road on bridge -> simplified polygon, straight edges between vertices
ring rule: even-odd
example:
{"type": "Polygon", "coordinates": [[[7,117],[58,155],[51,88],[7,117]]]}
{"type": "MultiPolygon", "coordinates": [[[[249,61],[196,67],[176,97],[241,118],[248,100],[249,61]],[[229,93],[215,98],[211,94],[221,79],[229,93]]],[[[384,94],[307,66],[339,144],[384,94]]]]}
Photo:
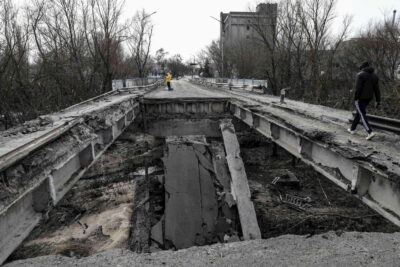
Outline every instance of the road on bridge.
{"type": "Polygon", "coordinates": [[[227,98],[227,95],[224,93],[220,93],[216,91],[207,90],[197,85],[191,83],[185,80],[181,79],[182,80],[173,80],[171,83],[171,87],[175,90],[168,91],[167,87],[162,87],[145,95],[145,99],[166,99],[187,98],[227,98]]]}

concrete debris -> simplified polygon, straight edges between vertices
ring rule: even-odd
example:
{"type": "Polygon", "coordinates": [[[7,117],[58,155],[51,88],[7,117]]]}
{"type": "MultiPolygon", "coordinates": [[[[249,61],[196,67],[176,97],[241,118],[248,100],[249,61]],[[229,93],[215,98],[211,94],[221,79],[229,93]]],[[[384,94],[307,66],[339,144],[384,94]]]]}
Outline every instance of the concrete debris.
{"type": "Polygon", "coordinates": [[[222,133],[227,156],[226,157],[232,180],[232,189],[234,197],[237,202],[237,206],[240,219],[243,236],[245,240],[262,238],[256,215],[253,203],[251,200],[251,195],[248,183],[247,177],[242,159],[240,156],[240,147],[235,132],[234,126],[230,120],[226,120],[221,122],[220,126],[222,133]]]}
{"type": "Polygon", "coordinates": [[[226,203],[227,203],[230,208],[236,205],[236,201],[234,199],[232,194],[230,193],[226,193],[225,195],[225,199],[224,199],[226,203]]]}
{"type": "Polygon", "coordinates": [[[283,197],[280,193],[279,197],[281,201],[281,202],[286,204],[290,207],[300,211],[304,211],[309,208],[313,206],[310,204],[312,201],[310,197],[304,197],[304,198],[287,194],[283,197]]]}
{"type": "Polygon", "coordinates": [[[130,250],[137,252],[149,252],[149,235],[151,230],[150,219],[148,215],[149,211],[149,201],[148,203],[149,195],[149,191],[147,181],[143,178],[141,179],[137,179],[134,192],[135,198],[134,198],[132,219],[131,220],[132,226],[131,224],[130,245],[130,250]]]}
{"type": "Polygon", "coordinates": [[[236,234],[231,235],[233,236],[225,235],[224,238],[224,243],[240,242],[241,241],[238,235],[236,234]]]}
{"type": "Polygon", "coordinates": [[[285,169],[284,171],[283,169],[280,175],[281,176],[276,176],[271,183],[271,184],[276,185],[288,186],[297,187],[297,188],[300,187],[300,182],[298,178],[290,171],[285,169]]]}
{"type": "MultiPolygon", "coordinates": [[[[133,173],[134,175],[143,176],[146,174],[146,168],[144,167],[139,167],[139,169],[138,167],[134,173],[133,173]]],[[[155,172],[160,170],[160,169],[154,166],[150,166],[152,167],[148,167],[147,174],[149,175],[155,172]]]]}
{"type": "Polygon", "coordinates": [[[44,146],[43,148],[32,153],[17,164],[13,165],[5,171],[5,176],[7,181],[8,187],[12,189],[13,193],[3,191],[3,189],[0,185],[0,196],[5,196],[0,202],[0,210],[2,210],[10,203],[26,190],[43,180],[46,174],[56,169],[58,165],[75,154],[82,150],[85,145],[95,138],[91,129],[85,125],[77,125],[68,132],[56,140],[44,146]]]}
{"type": "MultiPolygon", "coordinates": [[[[215,164],[214,153],[210,153],[209,146],[205,140],[204,136],[184,136],[182,137],[168,137],[167,140],[168,151],[163,159],[165,170],[165,190],[166,194],[165,205],[165,222],[164,233],[165,237],[164,242],[166,249],[170,246],[179,249],[189,247],[195,245],[201,245],[210,244],[216,242],[223,242],[223,238],[225,234],[229,235],[237,230],[236,216],[232,209],[235,203],[230,193],[230,176],[226,170],[223,178],[217,178],[223,168],[215,164]],[[229,184],[229,187],[225,188],[222,184],[229,184]],[[222,182],[224,178],[228,183],[222,182]]],[[[222,161],[226,166],[226,162],[222,161]]]]}

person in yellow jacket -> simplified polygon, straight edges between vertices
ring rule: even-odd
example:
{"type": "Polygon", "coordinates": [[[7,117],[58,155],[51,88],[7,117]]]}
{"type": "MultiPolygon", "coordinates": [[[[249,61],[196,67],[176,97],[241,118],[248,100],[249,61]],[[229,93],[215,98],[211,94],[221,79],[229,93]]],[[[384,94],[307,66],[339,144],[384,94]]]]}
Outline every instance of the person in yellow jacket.
{"type": "Polygon", "coordinates": [[[169,71],[166,76],[166,80],[168,88],[168,90],[172,90],[171,85],[172,76],[171,75],[169,71]]]}

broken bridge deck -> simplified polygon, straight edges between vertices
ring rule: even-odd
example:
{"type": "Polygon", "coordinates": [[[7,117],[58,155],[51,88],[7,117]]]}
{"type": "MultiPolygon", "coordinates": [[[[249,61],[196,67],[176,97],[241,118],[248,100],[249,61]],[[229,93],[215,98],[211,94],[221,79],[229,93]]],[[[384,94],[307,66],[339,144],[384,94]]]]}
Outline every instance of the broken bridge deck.
{"type": "MultiPolygon", "coordinates": [[[[400,136],[393,133],[377,130],[375,139],[369,141],[365,140],[364,130],[360,126],[355,135],[350,135],[346,130],[349,125],[348,121],[351,117],[351,112],[289,100],[285,104],[281,104],[276,97],[240,91],[231,91],[211,84],[207,89],[223,93],[231,97],[230,106],[231,114],[273,141],[296,157],[301,159],[316,170],[345,190],[353,184],[358,188],[357,197],[373,209],[400,227],[400,136]]],[[[196,87],[206,88],[203,84],[196,87]]]]}

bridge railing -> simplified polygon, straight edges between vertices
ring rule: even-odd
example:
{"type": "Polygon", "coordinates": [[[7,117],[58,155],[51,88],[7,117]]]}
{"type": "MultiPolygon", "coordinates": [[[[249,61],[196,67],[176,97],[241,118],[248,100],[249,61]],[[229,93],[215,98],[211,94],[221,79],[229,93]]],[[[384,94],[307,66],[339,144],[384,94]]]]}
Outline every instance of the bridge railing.
{"type": "Polygon", "coordinates": [[[257,91],[263,93],[266,88],[268,88],[268,85],[267,80],[245,79],[218,78],[209,78],[195,77],[191,79],[193,80],[194,82],[208,86],[219,88],[229,88],[230,90],[235,89],[239,89],[247,91],[257,91]]]}
{"type": "Polygon", "coordinates": [[[112,88],[113,90],[126,89],[132,89],[150,85],[157,83],[163,82],[163,78],[159,77],[147,77],[145,78],[135,78],[125,79],[113,80],[112,83],[112,88]]]}

